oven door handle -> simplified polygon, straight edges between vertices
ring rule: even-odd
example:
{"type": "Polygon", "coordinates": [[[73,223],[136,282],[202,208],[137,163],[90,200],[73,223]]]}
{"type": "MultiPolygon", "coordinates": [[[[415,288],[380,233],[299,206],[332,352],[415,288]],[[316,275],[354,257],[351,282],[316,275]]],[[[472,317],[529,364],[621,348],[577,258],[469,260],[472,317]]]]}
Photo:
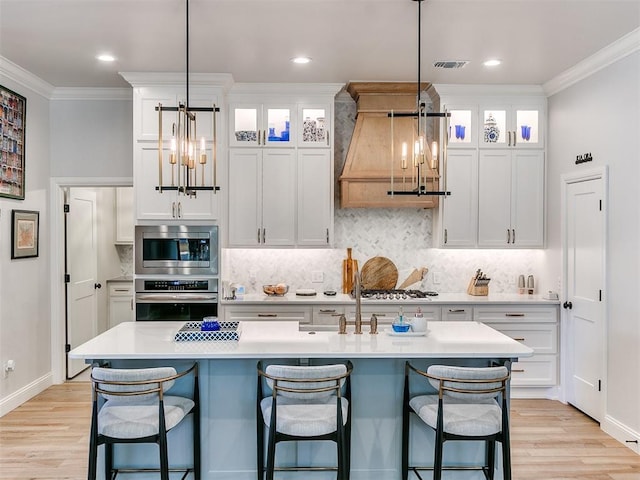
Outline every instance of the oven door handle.
{"type": "Polygon", "coordinates": [[[178,294],[140,294],[136,295],[136,302],[170,302],[172,303],[178,301],[217,301],[217,294],[206,295],[198,294],[189,294],[182,293],[178,294]]]}

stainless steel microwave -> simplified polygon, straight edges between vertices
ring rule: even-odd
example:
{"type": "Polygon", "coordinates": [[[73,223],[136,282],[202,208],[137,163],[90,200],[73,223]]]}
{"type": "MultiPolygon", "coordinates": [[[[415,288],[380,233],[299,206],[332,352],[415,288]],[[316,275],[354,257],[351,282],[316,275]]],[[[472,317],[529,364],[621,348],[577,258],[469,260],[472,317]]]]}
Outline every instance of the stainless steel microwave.
{"type": "Polygon", "coordinates": [[[218,276],[218,227],[214,225],[202,226],[155,225],[153,226],[135,226],[135,275],[151,274],[156,275],[195,275],[218,276]]]}

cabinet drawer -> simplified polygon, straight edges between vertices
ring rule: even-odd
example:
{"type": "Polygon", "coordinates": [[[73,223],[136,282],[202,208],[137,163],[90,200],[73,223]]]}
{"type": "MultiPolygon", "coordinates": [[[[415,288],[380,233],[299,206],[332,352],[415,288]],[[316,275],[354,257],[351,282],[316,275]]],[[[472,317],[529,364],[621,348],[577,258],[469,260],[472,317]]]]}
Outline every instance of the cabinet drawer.
{"type": "Polygon", "coordinates": [[[302,324],[311,324],[311,313],[310,309],[302,308],[288,308],[280,306],[281,307],[247,307],[239,309],[233,308],[226,308],[224,317],[228,321],[296,321],[302,324]]]}
{"type": "MultiPolygon", "coordinates": [[[[405,318],[409,318],[414,317],[418,306],[420,307],[424,318],[428,321],[435,321],[440,320],[440,306],[411,305],[406,304],[392,305],[378,305],[364,304],[361,309],[363,320],[369,320],[372,314],[377,314],[379,324],[391,324],[398,316],[401,308],[405,318]]],[[[349,306],[346,312],[348,319],[351,320],[355,318],[355,307],[349,306]]]]}
{"type": "Polygon", "coordinates": [[[133,282],[110,282],[109,284],[108,293],[110,297],[117,296],[133,296],[133,282]]]}
{"type": "Polygon", "coordinates": [[[445,305],[441,307],[441,317],[443,321],[471,321],[473,317],[473,309],[470,307],[466,307],[451,305],[445,305]]]}
{"type": "Polygon", "coordinates": [[[533,349],[536,354],[554,354],[558,353],[558,332],[557,325],[547,324],[522,324],[492,323],[488,322],[485,324],[493,328],[533,349]]]}
{"type": "Polygon", "coordinates": [[[312,323],[315,325],[338,325],[340,315],[345,314],[345,306],[317,306],[313,307],[312,314],[312,323]]]}
{"type": "Polygon", "coordinates": [[[524,358],[517,362],[512,364],[512,369],[511,386],[553,386],[557,384],[557,355],[536,355],[529,358],[524,358]]]}
{"type": "Polygon", "coordinates": [[[473,320],[484,323],[497,322],[517,322],[556,323],[558,320],[558,310],[557,306],[527,306],[515,305],[513,306],[485,307],[474,307],[473,312],[473,320]]]}

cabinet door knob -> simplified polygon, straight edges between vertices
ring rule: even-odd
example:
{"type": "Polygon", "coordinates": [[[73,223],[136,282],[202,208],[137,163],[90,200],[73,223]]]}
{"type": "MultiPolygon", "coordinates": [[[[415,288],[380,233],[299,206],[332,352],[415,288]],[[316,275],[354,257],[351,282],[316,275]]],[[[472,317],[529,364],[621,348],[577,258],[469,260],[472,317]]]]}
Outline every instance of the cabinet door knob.
{"type": "Polygon", "coordinates": [[[563,304],[563,308],[566,309],[572,309],[572,302],[570,301],[565,301],[563,304]]]}
{"type": "Polygon", "coordinates": [[[94,289],[99,289],[103,286],[99,283],[95,283],[94,285],[94,289]]]}

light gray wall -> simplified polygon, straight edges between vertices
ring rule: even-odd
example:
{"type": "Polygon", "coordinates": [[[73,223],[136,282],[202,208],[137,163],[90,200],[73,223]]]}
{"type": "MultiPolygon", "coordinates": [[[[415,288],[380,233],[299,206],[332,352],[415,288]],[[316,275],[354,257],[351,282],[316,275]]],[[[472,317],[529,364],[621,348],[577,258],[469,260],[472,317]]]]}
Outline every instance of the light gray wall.
{"type": "Polygon", "coordinates": [[[49,101],[38,93],[14,81],[0,70],[0,84],[26,97],[25,140],[25,200],[0,198],[0,365],[11,359],[16,361],[16,369],[6,377],[0,371],[0,416],[8,398],[35,383],[48,381],[51,369],[50,339],[51,335],[50,299],[49,203],[48,190],[50,173],[49,164],[49,101]],[[39,257],[31,258],[11,260],[11,209],[40,211],[39,224],[39,257]]]}
{"type": "Polygon", "coordinates": [[[550,98],[548,103],[549,119],[548,221],[547,282],[552,283],[561,276],[561,175],[588,170],[596,166],[609,166],[609,191],[608,260],[607,273],[609,281],[605,288],[609,309],[608,338],[608,379],[606,405],[606,416],[640,433],[640,295],[640,267],[638,249],[640,242],[639,214],[640,196],[640,135],[640,52],[636,52],[550,98]],[[592,152],[594,162],[578,165],[574,163],[576,155],[592,152]]]}
{"type": "Polygon", "coordinates": [[[133,177],[133,149],[132,100],[52,100],[51,105],[51,177],[133,177]]]}

